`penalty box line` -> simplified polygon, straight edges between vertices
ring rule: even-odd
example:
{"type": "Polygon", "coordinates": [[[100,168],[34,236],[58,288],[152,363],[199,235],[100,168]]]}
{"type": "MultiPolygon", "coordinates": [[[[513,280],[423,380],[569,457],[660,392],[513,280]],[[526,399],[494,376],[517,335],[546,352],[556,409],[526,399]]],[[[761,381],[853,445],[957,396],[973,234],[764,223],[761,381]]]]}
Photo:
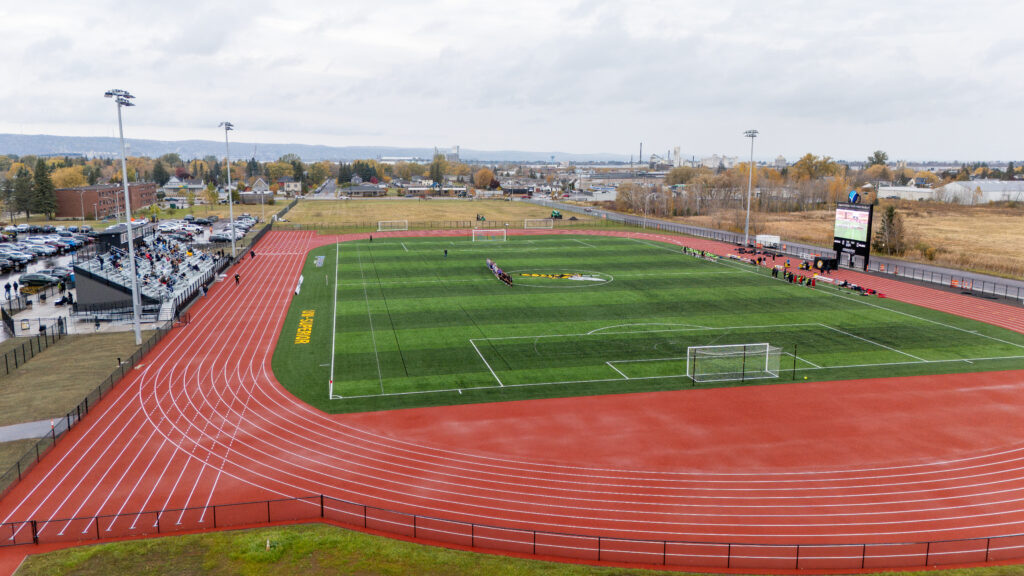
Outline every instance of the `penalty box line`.
{"type": "MultiPolygon", "coordinates": [[[[690,379],[684,374],[634,377],[628,377],[623,374],[623,378],[614,378],[541,382],[510,384],[505,382],[500,386],[470,386],[459,388],[436,389],[387,393],[367,394],[347,396],[335,395],[330,398],[334,400],[359,399],[367,398],[431,394],[438,393],[461,393],[465,391],[501,389],[537,386],[548,386],[574,384],[607,383],[615,382],[679,378],[690,379]]],[[[932,360],[831,366],[797,368],[796,372],[811,371],[822,371],[855,368],[863,368],[914,365],[919,364],[965,363],[972,364],[976,362],[1006,360],[1024,359],[1024,355],[1018,356],[982,357],[975,358],[932,360]]]]}

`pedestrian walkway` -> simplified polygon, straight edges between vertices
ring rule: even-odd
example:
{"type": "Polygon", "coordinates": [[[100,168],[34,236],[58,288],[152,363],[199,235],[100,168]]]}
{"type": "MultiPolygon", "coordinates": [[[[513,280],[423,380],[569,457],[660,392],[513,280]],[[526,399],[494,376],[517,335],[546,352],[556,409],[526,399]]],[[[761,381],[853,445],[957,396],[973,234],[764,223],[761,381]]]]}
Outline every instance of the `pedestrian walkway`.
{"type": "Polygon", "coordinates": [[[49,434],[53,426],[53,419],[46,419],[34,422],[30,422],[10,425],[0,427],[0,442],[7,442],[25,439],[37,439],[49,434]]]}

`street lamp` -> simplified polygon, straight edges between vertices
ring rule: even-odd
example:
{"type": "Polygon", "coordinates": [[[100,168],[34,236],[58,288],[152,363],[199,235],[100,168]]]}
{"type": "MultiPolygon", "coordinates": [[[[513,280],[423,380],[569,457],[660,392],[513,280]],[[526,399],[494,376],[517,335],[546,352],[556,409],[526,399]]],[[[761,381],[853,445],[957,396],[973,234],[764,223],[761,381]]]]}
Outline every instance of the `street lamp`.
{"type": "Polygon", "coordinates": [[[643,229],[647,229],[647,221],[649,213],[649,199],[654,196],[656,196],[656,192],[650,192],[645,196],[644,203],[645,210],[644,211],[643,229]]]}
{"type": "Polygon", "coordinates": [[[750,162],[748,166],[748,188],[746,214],[746,218],[744,236],[744,247],[749,246],[749,229],[750,209],[752,189],[753,163],[753,151],[754,139],[758,136],[759,132],[756,130],[747,130],[743,135],[751,139],[751,143],[750,162]]]}
{"type": "Polygon", "coordinates": [[[233,260],[236,256],[235,231],[233,217],[233,199],[231,189],[230,160],[228,137],[228,132],[233,130],[233,124],[225,121],[220,123],[218,127],[223,127],[225,131],[226,161],[227,181],[227,191],[229,199],[229,228],[231,235],[232,253],[233,260]]]}
{"type": "Polygon", "coordinates": [[[140,318],[140,310],[141,306],[136,273],[136,267],[133,235],[133,229],[131,216],[129,187],[127,177],[126,150],[123,132],[122,114],[121,107],[134,106],[131,100],[135,97],[125,90],[114,89],[106,92],[105,97],[114,99],[117,107],[119,131],[122,155],[122,179],[125,202],[125,218],[129,256],[133,312],[133,322],[136,345],[142,345],[140,318]]]}
{"type": "Polygon", "coordinates": [[[84,224],[85,220],[84,203],[84,194],[85,190],[78,190],[77,192],[78,192],[80,197],[81,211],[81,216],[83,224],[84,224]]]}

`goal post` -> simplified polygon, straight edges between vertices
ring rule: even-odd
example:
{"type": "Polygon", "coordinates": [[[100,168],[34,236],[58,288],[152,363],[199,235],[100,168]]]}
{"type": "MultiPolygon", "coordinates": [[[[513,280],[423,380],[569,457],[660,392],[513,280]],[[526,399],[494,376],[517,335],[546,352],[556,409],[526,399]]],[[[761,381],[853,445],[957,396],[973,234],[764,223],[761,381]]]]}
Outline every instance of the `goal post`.
{"type": "Polygon", "coordinates": [[[385,221],[378,221],[378,232],[391,231],[403,231],[408,230],[408,220],[387,220],[385,221]]]}
{"type": "Polygon", "coordinates": [[[502,241],[507,241],[507,231],[503,228],[496,229],[472,229],[472,242],[489,240],[502,241]]]}
{"type": "Polygon", "coordinates": [[[554,220],[549,218],[545,219],[524,219],[524,229],[554,229],[554,220]]]}
{"type": "Polygon", "coordinates": [[[757,379],[777,378],[780,372],[781,348],[765,343],[748,344],[693,346],[687,348],[686,375],[695,383],[704,382],[742,381],[757,379]]]}

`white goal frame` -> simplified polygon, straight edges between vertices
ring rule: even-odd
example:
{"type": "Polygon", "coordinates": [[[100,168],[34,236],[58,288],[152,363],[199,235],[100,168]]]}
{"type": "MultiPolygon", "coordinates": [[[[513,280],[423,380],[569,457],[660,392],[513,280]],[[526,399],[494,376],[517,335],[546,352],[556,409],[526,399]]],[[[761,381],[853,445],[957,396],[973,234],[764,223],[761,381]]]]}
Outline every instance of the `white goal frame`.
{"type": "Polygon", "coordinates": [[[475,242],[479,239],[486,240],[494,240],[507,241],[507,230],[503,228],[498,228],[494,229],[472,229],[472,241],[475,242]]]}
{"type": "Polygon", "coordinates": [[[384,221],[378,221],[378,232],[393,231],[404,231],[408,230],[408,220],[386,220],[384,221]]]}
{"type": "Polygon", "coordinates": [[[692,346],[687,348],[686,367],[686,376],[694,382],[712,382],[735,381],[775,378],[779,377],[781,358],[781,348],[772,346],[768,343],[751,343],[747,344],[692,346]]]}
{"type": "Polygon", "coordinates": [[[524,229],[554,229],[554,219],[548,218],[546,219],[524,219],[524,229]]]}

